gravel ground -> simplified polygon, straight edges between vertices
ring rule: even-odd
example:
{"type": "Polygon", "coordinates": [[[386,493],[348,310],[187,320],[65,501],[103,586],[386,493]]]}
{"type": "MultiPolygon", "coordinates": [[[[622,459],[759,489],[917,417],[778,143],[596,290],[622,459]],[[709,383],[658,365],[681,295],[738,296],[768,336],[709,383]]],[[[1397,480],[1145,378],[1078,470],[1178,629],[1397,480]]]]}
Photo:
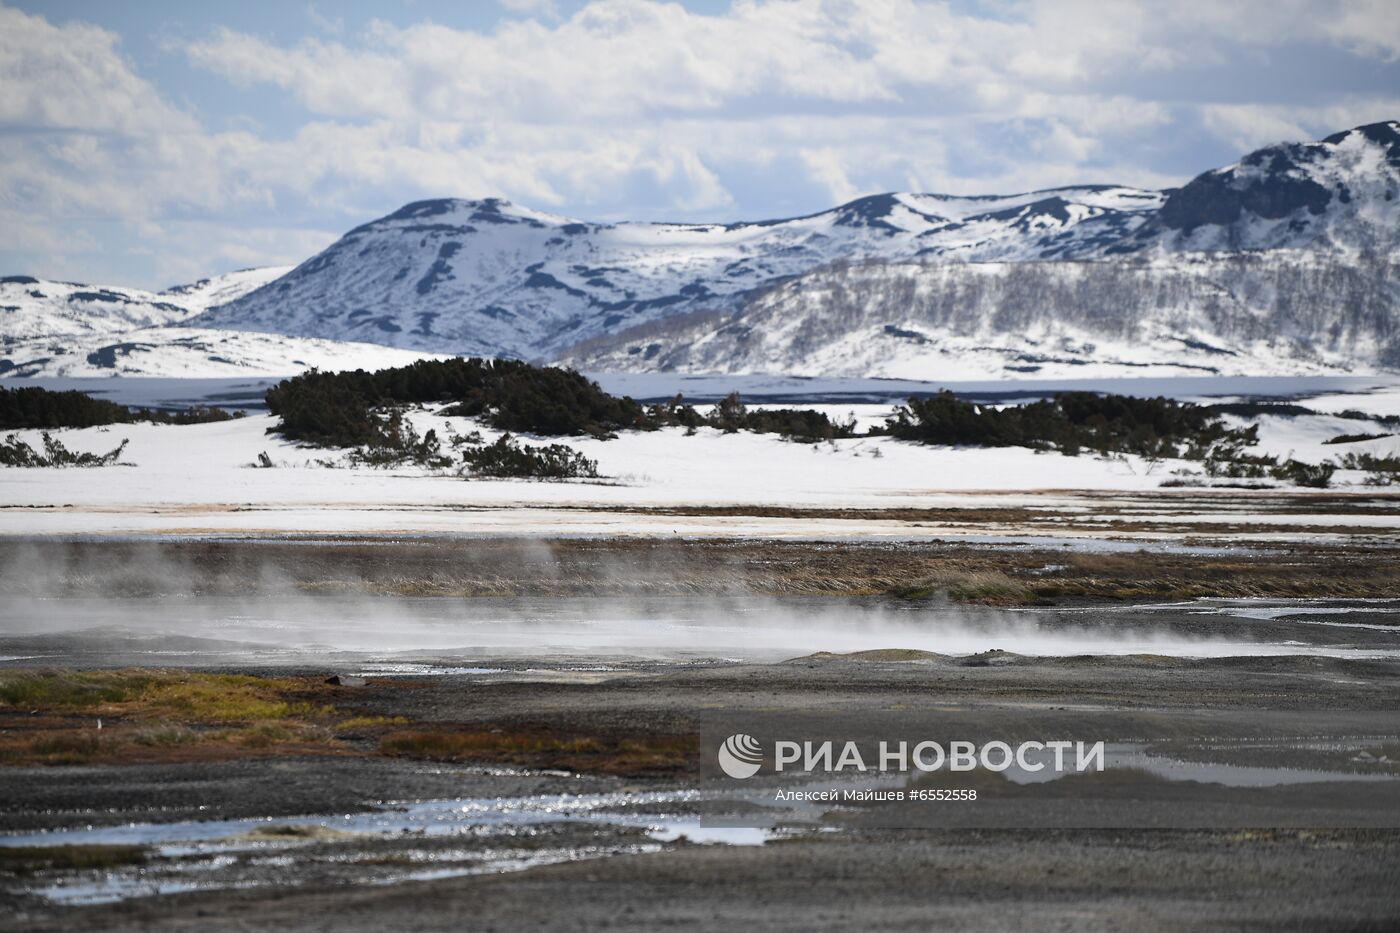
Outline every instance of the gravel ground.
{"type": "MultiPolygon", "coordinates": [[[[243,849],[158,858],[143,866],[0,874],[0,926],[7,930],[182,929],[434,930],[439,929],[925,929],[940,923],[963,929],[1234,929],[1385,930],[1400,928],[1400,754],[1400,658],[1242,657],[931,655],[915,652],[849,657],[812,653],[796,642],[787,658],[772,660],[570,654],[492,657],[495,673],[412,673],[341,688],[348,713],[401,717],[433,727],[509,728],[526,724],[597,733],[698,733],[703,757],[713,731],[747,726],[768,735],[783,722],[818,721],[834,732],[925,727],[968,738],[1072,734],[1089,739],[1147,738],[1160,755],[1232,767],[1368,773],[1388,780],[1330,780],[1261,787],[1153,778],[1074,780],[1022,787],[978,777],[982,807],[925,811],[920,819],[881,805],[795,811],[769,803],[778,778],[751,781],[743,800],[703,762],[691,773],[651,778],[586,775],[377,757],[371,745],[330,755],[102,766],[4,768],[0,828],[12,832],[311,815],[396,814],[420,800],[536,800],[558,795],[607,795],[601,814],[438,837],[416,831],[370,834],[319,829],[286,839],[243,836],[243,849]],[[197,889],[87,906],[63,906],[40,894],[116,878],[186,877],[199,860],[197,889]],[[652,814],[682,821],[728,815],[781,830],[763,845],[704,845],[647,831],[652,814]],[[456,875],[417,881],[424,868],[456,875]],[[1353,757],[1360,745],[1375,751],[1364,764],[1353,757]]],[[[1394,647],[1395,612],[1371,612],[1361,628],[1312,625],[1355,616],[1314,614],[1306,626],[1276,618],[1203,618],[1182,608],[1139,617],[1118,605],[1085,605],[1063,624],[1108,627],[1146,619],[1163,631],[1197,635],[1202,626],[1264,640],[1313,639],[1308,644],[1355,649],[1394,647]]],[[[33,652],[41,636],[45,665],[80,667],[157,663],[147,639],[116,634],[33,635],[0,636],[0,656],[33,652]]],[[[181,644],[184,666],[282,676],[353,671],[364,659],[289,654],[273,666],[193,635],[181,644]]],[[[423,667],[466,663],[461,655],[417,653],[385,659],[423,667]]]]}

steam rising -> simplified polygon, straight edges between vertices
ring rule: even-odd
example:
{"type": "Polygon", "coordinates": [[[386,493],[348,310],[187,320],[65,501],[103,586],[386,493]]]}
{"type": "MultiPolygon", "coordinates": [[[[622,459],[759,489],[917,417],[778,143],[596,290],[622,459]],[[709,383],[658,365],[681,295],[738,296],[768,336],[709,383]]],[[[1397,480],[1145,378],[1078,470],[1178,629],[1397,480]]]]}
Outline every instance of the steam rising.
{"type": "MultiPolygon", "coordinates": [[[[209,571],[154,545],[80,559],[53,548],[11,551],[0,578],[0,633],[32,644],[34,636],[78,635],[98,654],[104,639],[129,651],[135,639],[143,651],[165,656],[150,663],[176,663],[179,652],[257,656],[293,651],[299,656],[350,653],[378,657],[578,656],[773,661],[822,652],[845,653],[894,648],[960,657],[995,650],[1033,656],[1151,654],[1183,658],[1304,654],[1340,657],[1394,657],[1400,628],[1378,627],[1357,645],[1355,628],[1281,619],[1290,604],[1273,610],[1265,621],[1185,608],[1166,616],[1155,606],[1072,612],[1009,611],[944,603],[905,605],[870,599],[807,597],[778,599],[747,595],[590,597],[398,597],[305,592],[279,566],[259,563],[239,595],[208,583],[209,571]],[[132,596],[73,596],[72,592],[141,594],[132,596]],[[224,643],[195,645],[191,638],[224,643]]],[[[538,564],[541,573],[565,573],[541,542],[538,564]]]]}

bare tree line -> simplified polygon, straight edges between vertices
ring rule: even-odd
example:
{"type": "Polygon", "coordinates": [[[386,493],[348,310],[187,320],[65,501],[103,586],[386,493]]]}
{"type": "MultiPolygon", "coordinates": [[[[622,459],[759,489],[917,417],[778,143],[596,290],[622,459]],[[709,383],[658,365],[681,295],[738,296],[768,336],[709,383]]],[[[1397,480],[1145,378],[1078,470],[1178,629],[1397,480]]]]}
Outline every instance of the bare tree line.
{"type": "Polygon", "coordinates": [[[840,261],[750,294],[736,311],[700,313],[659,321],[611,340],[595,340],[577,357],[612,358],[649,350],[661,365],[706,364],[724,368],[773,357],[800,358],[852,333],[880,326],[965,336],[1020,335],[1037,328],[1064,326],[1102,339],[1133,340],[1163,329],[1210,335],[1226,345],[1262,340],[1290,342],[1302,354],[1325,350],[1388,367],[1400,367],[1400,262],[1388,256],[1273,251],[1256,253],[1178,254],[1163,258],[1092,262],[983,263],[840,261]]]}

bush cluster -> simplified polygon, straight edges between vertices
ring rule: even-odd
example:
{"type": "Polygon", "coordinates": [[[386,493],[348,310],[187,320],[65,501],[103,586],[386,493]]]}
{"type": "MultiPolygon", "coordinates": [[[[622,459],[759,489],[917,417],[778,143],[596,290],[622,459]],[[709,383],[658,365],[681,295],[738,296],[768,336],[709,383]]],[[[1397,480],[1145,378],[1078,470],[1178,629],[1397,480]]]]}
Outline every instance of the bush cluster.
{"type": "Polygon", "coordinates": [[[97,399],[79,391],[52,391],[38,387],[0,388],[0,430],[28,429],[77,428],[144,421],[167,424],[188,424],[230,420],[236,416],[218,408],[198,407],[176,412],[168,412],[129,408],[106,400],[97,399]]]}
{"type": "Polygon", "coordinates": [[[475,475],[493,477],[516,477],[549,479],[596,478],[598,474],[596,461],[590,460],[574,449],[562,444],[555,444],[533,447],[519,445],[510,434],[504,434],[491,444],[467,448],[463,453],[463,461],[475,475]]]}
{"type": "Polygon", "coordinates": [[[1326,462],[1315,464],[1289,459],[1270,468],[1270,474],[1273,478],[1299,486],[1318,488],[1327,488],[1337,468],[1334,464],[1326,462]]]}
{"type": "Polygon", "coordinates": [[[1367,485],[1376,486],[1400,485],[1400,454],[1379,455],[1363,452],[1349,452],[1337,458],[1337,462],[1342,469],[1363,471],[1369,474],[1366,480],[1367,485]]]}
{"type": "Polygon", "coordinates": [[[1338,445],[1354,443],[1385,438],[1393,435],[1387,433],[1356,433],[1338,435],[1321,442],[1325,445],[1338,445]]]}
{"type": "MultiPolygon", "coordinates": [[[[835,423],[824,413],[809,409],[771,409],[749,410],[738,392],[733,392],[716,404],[708,417],[696,415],[694,420],[675,421],[689,427],[705,425],[731,433],[742,431],[777,434],[795,440],[815,442],[855,436],[854,422],[835,423]]],[[[678,402],[671,407],[676,409],[678,402]]]]}
{"type": "Polygon", "coordinates": [[[1257,442],[1257,428],[1233,429],[1204,407],[1163,398],[1139,398],[1083,392],[1068,392],[1028,404],[999,408],[963,401],[946,390],[933,397],[911,399],[886,422],[885,432],[897,438],[933,444],[985,446],[1020,446],[1055,450],[1074,455],[1086,449],[1102,453],[1117,452],[1156,458],[1186,457],[1200,460],[1212,452],[1236,452],[1257,442]]]}
{"type": "Polygon", "coordinates": [[[326,373],[314,370],[279,383],[266,393],[269,410],[280,417],[279,431],[286,437],[324,446],[364,448],[382,460],[418,441],[405,435],[403,422],[395,420],[394,411],[410,404],[449,403],[439,414],[476,418],[498,430],[547,436],[611,437],[620,429],[655,430],[664,426],[714,427],[729,431],[746,430],[812,440],[852,436],[854,426],[835,424],[821,412],[792,410],[748,411],[736,392],[704,416],[680,397],[645,408],[629,397],[616,398],[574,370],[535,366],[521,361],[459,358],[444,361],[419,361],[404,367],[370,372],[326,373]]]}
{"type": "Polygon", "coordinates": [[[452,465],[452,459],[443,453],[441,443],[435,430],[430,429],[421,438],[400,409],[394,408],[384,412],[375,412],[371,415],[379,421],[380,439],[377,443],[358,447],[347,456],[351,464],[377,467],[387,467],[410,463],[431,468],[442,468],[452,465]]]}
{"type": "Polygon", "coordinates": [[[643,408],[630,398],[615,398],[573,370],[534,366],[520,361],[457,358],[443,361],[419,361],[404,367],[368,372],[327,373],[314,370],[272,386],[266,397],[270,411],[281,418],[280,433],[289,438],[327,446],[391,447],[399,443],[379,409],[412,404],[453,402],[442,414],[478,417],[496,429],[547,435],[579,435],[606,436],[615,430],[648,426],[643,408]]]}

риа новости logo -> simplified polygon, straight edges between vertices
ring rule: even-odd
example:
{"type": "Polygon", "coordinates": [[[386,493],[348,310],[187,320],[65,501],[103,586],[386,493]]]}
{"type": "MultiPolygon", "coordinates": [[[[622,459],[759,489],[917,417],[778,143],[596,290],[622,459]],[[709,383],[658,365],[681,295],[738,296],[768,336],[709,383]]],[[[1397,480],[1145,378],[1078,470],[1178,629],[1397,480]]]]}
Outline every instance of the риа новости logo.
{"type": "Polygon", "coordinates": [[[722,744],[718,752],[718,762],[725,774],[735,779],[746,779],[757,773],[761,766],[763,757],[761,745],[757,740],[748,734],[738,733],[728,737],[722,744]]]}

